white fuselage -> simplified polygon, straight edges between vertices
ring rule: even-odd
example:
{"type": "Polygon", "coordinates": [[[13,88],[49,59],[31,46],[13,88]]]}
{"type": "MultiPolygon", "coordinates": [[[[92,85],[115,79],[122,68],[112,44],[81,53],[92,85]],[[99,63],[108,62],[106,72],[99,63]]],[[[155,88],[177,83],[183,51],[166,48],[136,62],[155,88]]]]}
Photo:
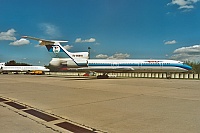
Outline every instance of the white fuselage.
{"type": "MultiPolygon", "coordinates": [[[[53,60],[54,64],[67,64],[65,65],[69,68],[77,68],[81,70],[93,70],[97,72],[122,72],[120,71],[127,72],[131,71],[140,72],[185,72],[192,69],[191,68],[191,67],[187,65],[182,62],[173,60],[159,60],[145,59],[139,60],[141,59],[136,60],[130,59],[90,59],[79,61],[81,60],[76,60],[77,63],[76,63],[69,58],[56,58],[54,59],[53,60]]],[[[50,64],[52,62],[51,60],[50,64]]]]}
{"type": "Polygon", "coordinates": [[[109,67],[113,68],[112,67],[116,68],[117,67],[132,68],[133,71],[138,72],[185,72],[192,68],[188,66],[182,62],[178,61],[170,60],[135,60],[129,59],[131,60],[125,59],[127,60],[122,59],[124,60],[88,60],[88,67],[109,67]]]}
{"type": "Polygon", "coordinates": [[[8,71],[6,72],[11,71],[15,72],[20,71],[34,71],[38,70],[43,71],[50,71],[50,70],[42,66],[1,66],[0,69],[0,71],[8,71]]]}

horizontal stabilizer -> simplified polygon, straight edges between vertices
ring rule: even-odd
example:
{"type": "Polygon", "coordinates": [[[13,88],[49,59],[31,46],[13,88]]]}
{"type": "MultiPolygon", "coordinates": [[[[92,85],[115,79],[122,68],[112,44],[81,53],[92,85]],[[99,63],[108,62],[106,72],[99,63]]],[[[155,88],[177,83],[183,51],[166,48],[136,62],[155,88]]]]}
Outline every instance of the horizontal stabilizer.
{"type": "Polygon", "coordinates": [[[38,41],[40,42],[40,45],[49,45],[57,43],[64,43],[69,41],[65,41],[53,40],[47,40],[33,37],[29,36],[22,36],[22,38],[25,38],[38,41]]]}

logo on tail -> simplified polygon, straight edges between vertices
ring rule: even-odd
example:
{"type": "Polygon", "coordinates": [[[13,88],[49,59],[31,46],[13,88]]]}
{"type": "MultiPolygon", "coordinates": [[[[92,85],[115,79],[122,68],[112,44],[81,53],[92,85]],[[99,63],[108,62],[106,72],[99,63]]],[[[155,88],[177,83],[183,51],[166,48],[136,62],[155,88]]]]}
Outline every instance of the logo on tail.
{"type": "Polygon", "coordinates": [[[53,48],[53,52],[56,54],[60,52],[60,47],[58,46],[52,46],[53,48]]]}

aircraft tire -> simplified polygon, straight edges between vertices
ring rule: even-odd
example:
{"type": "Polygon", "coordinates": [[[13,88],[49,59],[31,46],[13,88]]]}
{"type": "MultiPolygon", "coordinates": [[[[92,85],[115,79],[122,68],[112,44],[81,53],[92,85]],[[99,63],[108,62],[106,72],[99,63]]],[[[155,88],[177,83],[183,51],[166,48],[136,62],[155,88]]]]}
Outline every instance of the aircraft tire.
{"type": "Polygon", "coordinates": [[[110,77],[107,75],[99,75],[98,74],[97,79],[108,79],[110,77]]]}

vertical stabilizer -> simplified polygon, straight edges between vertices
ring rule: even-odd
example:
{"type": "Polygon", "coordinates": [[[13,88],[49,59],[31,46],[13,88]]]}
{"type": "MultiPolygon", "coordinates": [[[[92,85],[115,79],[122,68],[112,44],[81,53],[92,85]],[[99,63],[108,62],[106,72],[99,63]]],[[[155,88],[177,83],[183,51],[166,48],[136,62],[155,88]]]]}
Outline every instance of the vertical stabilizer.
{"type": "Polygon", "coordinates": [[[33,37],[27,36],[23,36],[21,37],[26,38],[39,41],[40,43],[40,45],[45,45],[52,58],[71,58],[72,62],[73,60],[75,64],[76,63],[77,66],[87,66],[88,52],[82,52],[72,53],[66,50],[60,43],[69,42],[67,41],[63,41],[47,40],[41,39],[33,37]]]}

